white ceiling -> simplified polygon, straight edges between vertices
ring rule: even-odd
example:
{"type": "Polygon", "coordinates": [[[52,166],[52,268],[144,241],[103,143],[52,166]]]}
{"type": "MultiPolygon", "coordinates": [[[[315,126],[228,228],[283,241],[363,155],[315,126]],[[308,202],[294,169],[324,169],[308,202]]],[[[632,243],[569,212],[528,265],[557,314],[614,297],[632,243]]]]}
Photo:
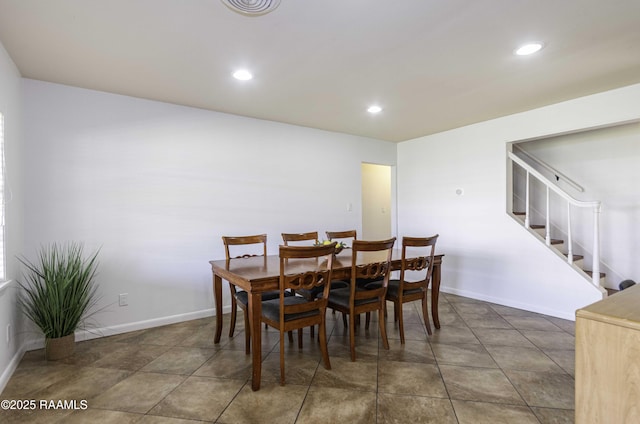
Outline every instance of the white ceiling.
{"type": "Polygon", "coordinates": [[[218,111],[393,141],[401,141],[618,87],[640,82],[640,0],[283,0],[275,12],[256,18],[234,13],[217,0],[0,0],[0,40],[24,77],[218,111]],[[512,54],[519,43],[541,39],[547,46],[536,56],[519,57],[512,54]],[[245,83],[234,80],[230,74],[238,67],[250,68],[256,78],[245,83]],[[366,107],[376,102],[385,109],[378,115],[367,114],[366,107]]]}

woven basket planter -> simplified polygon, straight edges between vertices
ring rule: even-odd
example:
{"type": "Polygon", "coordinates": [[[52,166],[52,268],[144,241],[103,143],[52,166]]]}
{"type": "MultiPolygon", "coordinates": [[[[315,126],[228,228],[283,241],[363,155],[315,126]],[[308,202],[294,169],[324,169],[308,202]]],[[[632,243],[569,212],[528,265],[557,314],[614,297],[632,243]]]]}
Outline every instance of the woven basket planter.
{"type": "Polygon", "coordinates": [[[73,333],[66,336],[58,338],[48,339],[45,340],[45,356],[46,360],[50,361],[54,361],[66,358],[74,354],[75,350],[75,334],[73,333]]]}

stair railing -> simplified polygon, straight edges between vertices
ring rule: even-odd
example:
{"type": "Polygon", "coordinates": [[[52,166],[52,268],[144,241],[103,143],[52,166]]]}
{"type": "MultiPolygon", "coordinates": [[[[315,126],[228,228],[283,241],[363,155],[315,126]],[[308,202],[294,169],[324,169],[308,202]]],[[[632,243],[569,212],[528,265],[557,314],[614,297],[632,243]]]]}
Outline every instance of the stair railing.
{"type": "Polygon", "coordinates": [[[571,223],[571,206],[589,209],[593,211],[594,222],[593,227],[593,248],[592,281],[595,286],[600,286],[600,259],[599,226],[599,218],[601,207],[601,201],[582,201],[575,199],[512,152],[508,152],[509,159],[525,170],[526,174],[525,205],[525,227],[530,229],[530,178],[533,177],[542,183],[546,188],[546,212],[545,243],[549,246],[551,245],[550,224],[550,192],[551,190],[567,201],[567,223],[568,227],[567,232],[567,260],[569,264],[573,264],[573,257],[571,223]]]}

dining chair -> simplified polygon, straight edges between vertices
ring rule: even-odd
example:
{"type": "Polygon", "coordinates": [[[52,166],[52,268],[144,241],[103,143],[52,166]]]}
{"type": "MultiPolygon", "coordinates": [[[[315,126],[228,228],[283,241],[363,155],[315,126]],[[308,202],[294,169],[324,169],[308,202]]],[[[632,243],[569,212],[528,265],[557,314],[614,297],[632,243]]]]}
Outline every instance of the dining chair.
{"type": "Polygon", "coordinates": [[[327,346],[326,325],[326,310],[334,258],[335,258],[335,243],[327,245],[309,246],[280,246],[279,251],[280,261],[279,298],[262,302],[262,311],[261,320],[268,325],[278,329],[280,333],[280,371],[281,375],[280,384],[285,385],[284,349],[284,333],[310,326],[318,325],[321,352],[325,368],[331,369],[327,346]],[[324,295],[310,300],[299,296],[286,296],[286,291],[311,290],[317,287],[321,287],[324,295]],[[313,271],[308,271],[310,261],[314,262],[313,271]],[[299,269],[308,269],[300,273],[299,269]]]}
{"type": "Polygon", "coordinates": [[[311,241],[311,244],[314,244],[318,242],[318,231],[313,232],[299,233],[282,233],[283,242],[285,246],[290,246],[291,241],[295,243],[294,245],[299,245],[299,241],[306,245],[309,245],[309,243],[303,243],[311,241]]]}
{"type": "MultiPolygon", "coordinates": [[[[416,301],[421,301],[423,318],[428,334],[432,334],[428,316],[427,303],[427,291],[432,275],[435,250],[438,234],[430,237],[402,237],[402,259],[399,279],[390,279],[385,299],[394,303],[394,321],[398,321],[400,334],[401,344],[405,343],[403,311],[403,304],[416,301]]],[[[372,288],[379,284],[374,283],[366,286],[372,288]]]]}
{"type": "Polygon", "coordinates": [[[388,240],[374,241],[368,241],[354,240],[352,248],[351,283],[348,288],[331,290],[329,294],[328,307],[341,312],[349,316],[349,333],[351,357],[352,362],[356,360],[355,343],[355,326],[356,316],[362,313],[378,311],[379,330],[383,341],[383,347],[388,350],[389,346],[386,332],[384,315],[385,311],[385,298],[391,270],[390,264],[393,247],[396,239],[394,237],[388,240]],[[379,287],[368,288],[356,285],[358,279],[381,281],[379,287]]]}
{"type": "Polygon", "coordinates": [[[352,241],[357,239],[357,234],[356,230],[347,230],[345,231],[326,231],[326,235],[328,240],[335,241],[341,241],[347,239],[352,241]]]}
{"type": "MultiPolygon", "coordinates": [[[[237,236],[221,236],[225,247],[225,254],[226,260],[260,256],[267,257],[267,234],[259,234],[261,235],[237,236]],[[235,246],[242,246],[246,249],[251,245],[255,245],[251,253],[243,253],[234,257],[230,253],[231,245],[235,251],[235,246]]],[[[244,314],[245,334],[245,348],[246,354],[250,354],[250,325],[248,315],[248,293],[243,290],[238,290],[235,285],[229,283],[231,295],[231,313],[229,337],[233,337],[236,323],[237,308],[238,306],[242,309],[244,314]]],[[[262,293],[262,300],[278,299],[280,293],[277,291],[269,291],[262,293]]]]}

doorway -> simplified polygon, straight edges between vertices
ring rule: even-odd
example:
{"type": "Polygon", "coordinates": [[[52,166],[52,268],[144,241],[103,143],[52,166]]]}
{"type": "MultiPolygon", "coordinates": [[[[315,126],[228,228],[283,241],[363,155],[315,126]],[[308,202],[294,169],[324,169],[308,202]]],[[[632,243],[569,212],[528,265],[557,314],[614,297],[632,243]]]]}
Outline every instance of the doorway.
{"type": "Polygon", "coordinates": [[[395,176],[394,169],[396,168],[391,166],[367,163],[361,163],[362,187],[362,239],[367,240],[381,240],[391,238],[396,231],[392,223],[395,215],[395,202],[392,200],[395,195],[394,185],[395,176]]]}

